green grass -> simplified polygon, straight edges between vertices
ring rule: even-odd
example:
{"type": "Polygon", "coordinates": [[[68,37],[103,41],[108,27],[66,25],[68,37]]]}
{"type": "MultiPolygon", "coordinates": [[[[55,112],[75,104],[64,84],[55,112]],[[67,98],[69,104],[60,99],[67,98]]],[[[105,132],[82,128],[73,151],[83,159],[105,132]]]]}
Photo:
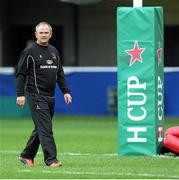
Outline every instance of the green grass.
{"type": "MultiPolygon", "coordinates": [[[[54,134],[58,151],[58,158],[62,161],[63,166],[59,168],[52,168],[45,166],[41,149],[39,149],[39,152],[35,160],[36,166],[31,168],[23,166],[18,160],[19,154],[24,147],[33,127],[33,124],[30,118],[17,118],[19,119],[12,118],[10,119],[6,118],[0,119],[0,178],[6,179],[116,179],[114,178],[123,179],[127,178],[130,179],[147,179],[151,178],[156,179],[179,179],[179,158],[169,157],[164,158],[160,157],[143,156],[121,157],[117,157],[117,122],[116,117],[77,117],[73,116],[69,117],[55,116],[53,123],[54,134]]],[[[172,126],[177,126],[179,119],[175,118],[171,119],[167,118],[165,122],[165,129],[172,126]]]]}

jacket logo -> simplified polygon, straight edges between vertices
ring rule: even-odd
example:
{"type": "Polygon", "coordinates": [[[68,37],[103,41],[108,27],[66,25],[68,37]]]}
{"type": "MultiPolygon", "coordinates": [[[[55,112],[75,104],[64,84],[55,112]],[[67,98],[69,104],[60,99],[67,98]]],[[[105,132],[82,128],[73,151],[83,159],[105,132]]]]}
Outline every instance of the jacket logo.
{"type": "Polygon", "coordinates": [[[39,105],[37,103],[36,109],[41,109],[39,105]]]}
{"type": "Polygon", "coordinates": [[[53,64],[53,61],[52,60],[48,60],[45,62],[49,65],[53,64]]]}
{"type": "Polygon", "coordinates": [[[54,60],[55,58],[56,60],[56,56],[55,53],[52,52],[51,54],[54,60]]]}

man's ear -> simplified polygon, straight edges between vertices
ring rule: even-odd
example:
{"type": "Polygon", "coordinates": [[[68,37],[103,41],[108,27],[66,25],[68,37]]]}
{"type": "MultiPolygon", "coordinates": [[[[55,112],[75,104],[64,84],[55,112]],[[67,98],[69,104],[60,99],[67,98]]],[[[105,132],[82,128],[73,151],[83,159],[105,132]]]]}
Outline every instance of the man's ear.
{"type": "Polygon", "coordinates": [[[50,38],[51,38],[53,33],[51,31],[50,38]]]}
{"type": "Polygon", "coordinates": [[[34,34],[35,36],[37,39],[37,34],[36,30],[34,34]]]}

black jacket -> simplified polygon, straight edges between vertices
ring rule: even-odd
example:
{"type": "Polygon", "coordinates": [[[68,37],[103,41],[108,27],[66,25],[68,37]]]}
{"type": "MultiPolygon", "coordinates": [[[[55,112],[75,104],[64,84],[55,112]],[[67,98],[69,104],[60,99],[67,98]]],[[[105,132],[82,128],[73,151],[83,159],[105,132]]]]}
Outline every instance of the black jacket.
{"type": "Polygon", "coordinates": [[[55,86],[56,82],[57,82],[60,88],[63,93],[70,93],[69,89],[68,88],[64,77],[64,73],[63,69],[57,49],[53,46],[49,44],[48,46],[42,46],[34,42],[29,46],[22,51],[17,68],[16,77],[16,86],[17,96],[24,96],[25,92],[25,90],[29,92],[43,95],[48,96],[54,96],[55,86]]]}

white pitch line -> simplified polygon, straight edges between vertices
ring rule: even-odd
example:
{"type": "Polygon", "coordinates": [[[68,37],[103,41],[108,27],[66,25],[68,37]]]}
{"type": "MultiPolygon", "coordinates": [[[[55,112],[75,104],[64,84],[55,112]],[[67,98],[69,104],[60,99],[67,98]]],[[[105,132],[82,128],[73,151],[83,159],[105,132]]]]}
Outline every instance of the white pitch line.
{"type": "Polygon", "coordinates": [[[58,154],[73,156],[117,156],[117,153],[105,153],[101,154],[93,153],[79,153],[67,152],[63,152],[65,153],[60,153],[58,154]]]}
{"type": "MultiPolygon", "coordinates": [[[[81,172],[67,171],[62,171],[64,170],[57,171],[43,170],[37,171],[39,170],[33,170],[27,169],[25,170],[19,170],[16,172],[24,173],[22,172],[29,173],[33,172],[42,173],[49,173],[66,174],[83,175],[97,175],[101,176],[105,175],[112,176],[130,176],[147,177],[153,177],[169,179],[174,178],[179,179],[179,176],[172,175],[167,177],[161,174],[162,175],[157,174],[157,175],[145,173],[127,173],[109,172],[101,172],[103,173],[97,172],[85,172],[79,171],[81,172]]],[[[66,152],[62,153],[58,153],[62,155],[77,156],[117,156],[117,153],[106,153],[102,154],[86,153],[77,153],[69,152],[66,152]]],[[[7,151],[3,150],[5,151],[0,151],[0,154],[18,154],[21,152],[19,151],[7,151]]],[[[167,158],[175,158],[179,159],[179,157],[175,157],[167,156],[161,155],[163,156],[154,156],[152,157],[167,158]]],[[[38,152],[38,154],[42,154],[42,152],[38,152]]]]}
{"type": "MultiPolygon", "coordinates": [[[[94,153],[79,153],[69,152],[65,152],[63,153],[57,153],[60,155],[76,156],[117,156],[117,153],[104,153],[102,154],[98,153],[100,154],[94,153]]],[[[3,150],[5,151],[0,151],[0,154],[20,154],[20,151],[15,151],[3,150]]],[[[42,152],[38,152],[37,154],[42,154],[42,152]]]]}
{"type": "MultiPolygon", "coordinates": [[[[59,155],[74,156],[97,156],[101,157],[99,156],[104,157],[114,157],[119,155],[116,153],[100,153],[102,154],[98,153],[100,154],[96,153],[79,153],[69,152],[65,152],[63,153],[58,153],[59,155]]],[[[20,151],[14,151],[4,150],[0,150],[0,154],[20,154],[20,151]]],[[[165,158],[170,158],[179,159],[179,156],[175,156],[159,155],[155,155],[150,157],[165,158]]],[[[41,151],[36,154],[41,154],[39,155],[43,154],[41,151]]]]}
{"type": "Polygon", "coordinates": [[[65,174],[82,175],[91,175],[108,176],[122,176],[122,177],[126,176],[130,176],[147,177],[151,177],[162,178],[169,179],[174,178],[179,179],[179,176],[172,175],[170,176],[166,176],[162,174],[159,175],[159,174],[140,173],[127,173],[111,172],[95,172],[79,171],[81,172],[75,171],[65,171],[61,170],[57,171],[43,170],[33,170],[28,169],[24,170],[19,170],[16,172],[23,173],[32,173],[30,172],[35,173],[33,172],[37,173],[41,173],[54,174],[65,174]]]}

